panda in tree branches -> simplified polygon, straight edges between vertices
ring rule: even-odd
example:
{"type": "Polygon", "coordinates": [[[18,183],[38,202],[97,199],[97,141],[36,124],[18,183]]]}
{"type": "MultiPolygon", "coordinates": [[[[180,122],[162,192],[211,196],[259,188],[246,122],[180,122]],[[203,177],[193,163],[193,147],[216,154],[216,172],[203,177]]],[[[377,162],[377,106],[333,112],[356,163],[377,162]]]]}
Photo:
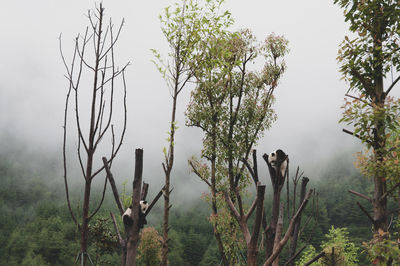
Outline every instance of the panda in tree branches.
{"type": "MultiPolygon", "coordinates": [[[[140,201],[139,206],[139,227],[140,229],[143,228],[144,224],[147,224],[146,217],[146,212],[149,206],[150,205],[146,202],[148,201],[140,201]]],[[[132,204],[130,207],[126,209],[126,210],[122,216],[124,225],[125,225],[125,228],[128,228],[132,226],[133,225],[132,210],[132,204]]]]}
{"type": "Polygon", "coordinates": [[[288,165],[288,159],[286,154],[280,149],[270,153],[268,157],[268,161],[275,170],[277,173],[279,164],[280,162],[280,167],[279,171],[280,171],[282,177],[285,177],[286,170],[288,165]]]}

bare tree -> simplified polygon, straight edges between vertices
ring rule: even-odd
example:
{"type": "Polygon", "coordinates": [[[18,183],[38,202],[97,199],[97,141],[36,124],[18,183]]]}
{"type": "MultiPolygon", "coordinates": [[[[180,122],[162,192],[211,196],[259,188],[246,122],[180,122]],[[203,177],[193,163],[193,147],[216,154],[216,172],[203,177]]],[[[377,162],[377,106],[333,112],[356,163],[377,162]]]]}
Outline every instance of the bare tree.
{"type": "Polygon", "coordinates": [[[114,49],[124,23],[123,19],[116,32],[111,19],[105,24],[104,9],[101,3],[94,11],[88,11],[89,24],[83,35],[78,35],[75,39],[73,56],[69,65],[63,54],[61,36],[60,37],[60,52],[66,71],[66,75],[69,85],[65,103],[63,131],[63,157],[65,190],[69,211],[74,222],[78,226],[80,233],[80,251],[79,255],[82,265],[86,265],[88,245],[88,227],[90,221],[100,208],[104,199],[107,182],[107,177],[104,181],[104,186],[101,199],[97,206],[90,213],[90,198],[92,182],[96,176],[103,171],[104,166],[95,164],[97,151],[106,135],[111,138],[109,164],[113,161],[121,147],[125,132],[127,119],[125,70],[129,63],[120,69],[115,65],[114,49]],[[80,217],[74,213],[71,204],[69,192],[67,171],[70,167],[67,161],[67,140],[70,132],[68,115],[70,114],[69,107],[73,107],[72,113],[75,127],[71,129],[77,133],[77,159],[84,181],[84,190],[82,206],[80,217]],[[122,87],[123,102],[122,106],[123,114],[122,130],[117,141],[113,125],[114,103],[116,93],[117,81],[120,77],[122,81],[118,84],[122,87]],[[85,88],[92,98],[84,99],[85,88]],[[84,121],[87,116],[86,111],[89,111],[88,122],[84,121]],[[90,102],[88,110],[84,110],[87,105],[86,101],[90,102]]]}
{"type": "MultiPolygon", "coordinates": [[[[247,168],[257,188],[257,194],[256,199],[253,203],[248,212],[244,215],[242,199],[237,192],[236,199],[239,211],[237,211],[228,193],[225,193],[225,197],[232,214],[238,222],[247,245],[247,265],[256,265],[258,252],[258,238],[262,227],[263,229],[266,254],[264,265],[279,265],[278,257],[290,237],[299,223],[299,219],[307,204],[313,190],[309,190],[302,198],[300,206],[289,220],[289,224],[284,235],[282,237],[283,229],[283,215],[284,217],[283,204],[280,198],[280,193],[286,179],[287,170],[283,176],[280,171],[275,171],[268,160],[268,154],[262,155],[268,166],[273,188],[273,201],[271,222],[267,226],[265,214],[262,206],[264,199],[265,186],[261,186],[259,180],[257,166],[256,150],[253,150],[253,166],[245,159],[241,160],[247,168]],[[257,205],[257,210],[253,230],[251,237],[247,224],[247,220],[257,205]]],[[[283,162],[278,160],[276,169],[280,169],[280,164],[283,162]]]]}

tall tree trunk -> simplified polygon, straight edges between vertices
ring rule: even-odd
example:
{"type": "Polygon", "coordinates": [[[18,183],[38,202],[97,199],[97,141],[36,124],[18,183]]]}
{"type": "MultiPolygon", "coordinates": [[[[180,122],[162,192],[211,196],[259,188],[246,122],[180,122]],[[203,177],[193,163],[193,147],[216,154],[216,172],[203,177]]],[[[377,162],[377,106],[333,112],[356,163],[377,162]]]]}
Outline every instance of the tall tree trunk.
{"type": "MultiPolygon", "coordinates": [[[[276,251],[282,238],[283,226],[283,218],[284,212],[283,203],[281,203],[280,206],[279,210],[279,214],[278,219],[276,225],[276,229],[274,243],[274,251],[276,251]]],[[[273,261],[272,266],[279,266],[279,256],[273,261]]]]}
{"type": "MultiPolygon", "coordinates": [[[[257,185],[257,203],[256,212],[253,230],[249,243],[247,243],[247,265],[250,266],[256,266],[257,264],[258,252],[258,241],[262,225],[262,221],[264,206],[265,185],[257,185]]],[[[256,161],[255,164],[256,166],[256,161]]]]}
{"type": "MultiPolygon", "coordinates": [[[[388,229],[387,218],[388,217],[387,210],[387,200],[384,196],[387,189],[386,178],[385,174],[378,170],[373,177],[374,183],[374,194],[372,203],[374,211],[374,230],[376,234],[381,228],[385,233],[388,229]]],[[[386,131],[384,117],[378,116],[374,122],[374,126],[375,128],[374,133],[373,146],[375,155],[375,159],[379,166],[382,161],[383,163],[384,156],[383,151],[386,145],[386,131]]],[[[377,74],[374,80],[374,94],[372,98],[373,104],[373,108],[384,108],[384,105],[386,98],[384,91],[383,76],[383,67],[382,63],[379,63],[376,67],[375,71],[377,74]]],[[[375,62],[380,62],[383,57],[382,50],[382,35],[380,27],[380,23],[375,22],[376,35],[374,41],[374,49],[373,56],[375,62]]]]}
{"type": "Polygon", "coordinates": [[[280,203],[280,195],[281,191],[277,188],[274,188],[272,211],[272,215],[270,223],[265,231],[265,248],[266,256],[267,258],[272,255],[274,246],[275,234],[279,215],[280,203]]]}
{"type": "MultiPolygon", "coordinates": [[[[213,121],[213,126],[212,147],[211,170],[211,182],[212,204],[212,212],[214,216],[218,216],[217,199],[217,195],[216,190],[217,192],[216,183],[216,151],[217,147],[216,138],[216,117],[214,114],[213,121]]],[[[215,219],[215,223],[213,225],[214,233],[215,239],[216,237],[217,244],[222,260],[222,261],[225,266],[229,266],[229,262],[225,254],[223,243],[221,236],[218,230],[218,223],[217,219],[215,219]]]]}
{"type": "Polygon", "coordinates": [[[164,198],[164,204],[163,225],[163,235],[162,252],[162,256],[161,265],[163,266],[167,266],[168,264],[168,244],[169,238],[168,240],[169,222],[169,213],[170,203],[169,199],[170,185],[170,174],[168,171],[165,176],[164,198]]]}
{"type": "MultiPolygon", "coordinates": [[[[172,111],[170,125],[170,135],[168,153],[164,166],[165,176],[164,204],[163,227],[163,236],[162,251],[161,266],[168,266],[168,245],[169,239],[168,235],[169,227],[169,221],[170,199],[170,177],[173,166],[174,160],[174,143],[176,128],[176,110],[178,94],[179,68],[179,63],[177,66],[177,73],[175,79],[175,85],[174,90],[172,111]]],[[[179,48],[178,46],[177,56],[179,57],[179,48]]]]}
{"type": "Polygon", "coordinates": [[[82,214],[82,222],[80,230],[81,234],[81,238],[80,242],[81,246],[80,250],[81,254],[80,255],[82,261],[83,259],[83,265],[86,265],[87,261],[88,235],[89,228],[88,230],[89,218],[89,205],[90,199],[91,185],[91,181],[89,180],[85,182],[84,198],[82,214]]]}
{"type": "Polygon", "coordinates": [[[139,205],[141,194],[142,179],[143,165],[143,149],[136,149],[135,154],[135,169],[133,185],[132,198],[132,209],[133,225],[129,228],[127,228],[127,234],[128,236],[127,245],[126,266],[136,266],[137,247],[138,249],[139,235],[140,230],[139,223],[139,205]]]}

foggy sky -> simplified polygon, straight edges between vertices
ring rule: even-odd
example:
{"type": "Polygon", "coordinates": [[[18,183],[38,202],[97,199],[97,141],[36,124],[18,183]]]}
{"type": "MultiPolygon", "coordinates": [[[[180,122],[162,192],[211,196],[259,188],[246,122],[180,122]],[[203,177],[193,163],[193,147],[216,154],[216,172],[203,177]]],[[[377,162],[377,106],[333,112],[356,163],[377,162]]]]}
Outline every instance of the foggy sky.
{"type": "MultiPolygon", "coordinates": [[[[275,0],[265,1],[252,1],[227,0],[226,7],[232,14],[236,22],[233,29],[250,28],[260,41],[273,32],[289,39],[290,54],[286,58],[287,71],[276,91],[275,109],[278,119],[257,146],[259,155],[280,147],[289,154],[292,165],[301,164],[310,177],[317,173],[319,162],[333,154],[345,151],[354,152],[357,140],[341,132],[344,125],[338,125],[344,96],[348,86],[341,78],[336,60],[338,46],[348,32],[341,10],[328,0],[290,1],[275,0]]],[[[26,1],[4,1],[0,10],[0,31],[1,35],[0,54],[0,130],[10,132],[41,152],[56,152],[61,157],[63,111],[68,82],[63,76],[65,72],[59,53],[58,38],[62,32],[64,51],[68,57],[73,53],[73,39],[79,32],[83,32],[87,24],[86,11],[94,7],[95,1],[70,0],[66,1],[42,0],[26,1]]],[[[168,146],[166,142],[171,103],[171,98],[164,82],[151,61],[152,55],[149,49],[155,48],[165,55],[168,48],[161,31],[158,17],[163,8],[175,1],[143,1],[112,0],[103,2],[107,16],[111,16],[117,25],[124,16],[126,22],[116,49],[116,55],[120,64],[130,61],[132,65],[127,69],[128,97],[128,129],[121,155],[122,176],[132,173],[132,164],[126,166],[126,162],[133,162],[133,150],[138,147],[144,148],[145,162],[144,175],[153,180],[162,177],[162,146],[168,146]]],[[[199,190],[204,189],[199,181],[189,175],[186,163],[190,155],[199,154],[201,146],[201,131],[184,127],[184,113],[190,93],[186,90],[178,100],[178,130],[176,138],[176,166],[175,175],[179,175],[190,185],[199,185],[199,190]]]]}

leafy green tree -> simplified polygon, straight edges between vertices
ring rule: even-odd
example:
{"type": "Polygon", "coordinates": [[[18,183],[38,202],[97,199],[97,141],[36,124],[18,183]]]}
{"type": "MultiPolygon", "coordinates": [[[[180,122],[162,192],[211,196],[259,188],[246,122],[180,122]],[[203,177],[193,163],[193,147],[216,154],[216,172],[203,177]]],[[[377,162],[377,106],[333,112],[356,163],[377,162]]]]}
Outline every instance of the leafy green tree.
{"type": "MultiPolygon", "coordinates": [[[[209,163],[205,163],[195,158],[189,161],[194,172],[209,186],[210,194],[208,198],[212,208],[212,219],[215,234],[220,252],[225,265],[237,263],[238,253],[237,245],[239,237],[236,232],[242,231],[246,240],[246,244],[250,244],[250,236],[245,229],[235,230],[239,225],[233,215],[228,215],[230,221],[226,222],[226,218],[219,209],[227,208],[224,197],[219,197],[218,193],[227,191],[233,202],[237,203],[240,209],[240,213],[243,214],[242,194],[250,183],[250,178],[242,159],[247,160],[252,149],[270,126],[276,117],[272,108],[273,100],[273,93],[285,69],[285,64],[283,58],[288,51],[287,46],[287,40],[281,36],[269,35],[263,43],[259,43],[248,29],[233,33],[228,30],[231,20],[224,20],[223,23],[219,21],[211,23],[218,26],[218,30],[213,34],[206,34],[201,37],[200,49],[193,62],[196,87],[192,92],[190,102],[186,112],[187,120],[187,125],[200,128],[204,133],[202,156],[209,163]],[[250,70],[249,66],[258,61],[264,61],[264,67],[258,71],[250,70]],[[227,234],[222,235],[221,226],[225,223],[227,234]]],[[[247,223],[247,218],[242,221],[247,223]]]]}
{"type": "MultiPolygon", "coordinates": [[[[313,265],[322,266],[334,265],[341,266],[354,266],[358,265],[358,249],[355,244],[350,241],[348,237],[348,233],[346,228],[335,228],[332,226],[328,234],[325,235],[326,240],[321,243],[321,248],[324,254],[319,260],[313,263],[313,265]]],[[[312,259],[317,256],[317,252],[313,246],[309,246],[303,254],[302,258],[295,265],[303,265],[312,259]]]]}
{"type": "MultiPolygon", "coordinates": [[[[388,231],[387,197],[393,190],[388,188],[388,180],[399,177],[391,175],[392,169],[386,167],[387,164],[396,165],[392,163],[399,160],[398,153],[394,155],[389,141],[393,138],[393,134],[399,126],[399,113],[400,101],[388,96],[400,79],[400,75],[391,81],[388,77],[391,71],[398,74],[400,70],[400,50],[399,46],[400,28],[400,6],[398,1],[392,0],[351,1],[347,0],[334,0],[344,11],[345,20],[350,23],[350,31],[354,33],[354,37],[346,36],[339,50],[338,60],[341,65],[340,70],[349,84],[349,91],[355,92],[356,95],[345,94],[352,100],[347,100],[344,106],[344,112],[341,121],[353,126],[355,131],[343,130],[359,139],[366,145],[367,151],[361,156],[360,165],[365,171],[374,183],[374,191],[372,197],[355,193],[370,202],[373,208],[373,217],[368,216],[374,227],[375,235],[379,230],[388,231]]],[[[399,179],[393,183],[399,183],[399,179]]]]}
{"type": "Polygon", "coordinates": [[[170,50],[168,54],[168,59],[164,60],[158,52],[153,49],[152,51],[157,61],[154,62],[165,80],[172,98],[172,108],[170,126],[168,133],[168,150],[164,147],[164,161],[162,164],[165,176],[164,198],[163,235],[162,258],[162,265],[166,266],[168,262],[168,239],[169,221],[171,176],[175,155],[175,134],[177,129],[176,112],[179,94],[185,88],[192,77],[192,73],[189,67],[189,63],[196,49],[199,38],[199,32],[202,26],[201,20],[202,14],[202,10],[199,6],[196,1],[188,0],[190,1],[183,0],[181,4],[176,3],[173,7],[170,6],[164,9],[164,14],[159,18],[162,24],[161,28],[165,38],[169,44],[170,50]]]}
{"type": "MultiPolygon", "coordinates": [[[[98,155],[99,148],[105,145],[103,141],[107,136],[112,140],[109,146],[110,158],[108,162],[111,166],[113,160],[117,155],[122,144],[126,129],[127,116],[125,70],[129,63],[119,69],[115,62],[114,49],[124,23],[123,20],[116,32],[111,18],[107,24],[102,3],[93,11],[88,11],[89,26],[85,29],[85,33],[76,37],[71,62],[67,63],[62,50],[60,36],[60,53],[65,67],[68,84],[64,109],[63,134],[63,174],[67,205],[72,219],[80,231],[80,260],[83,261],[82,265],[86,265],[88,256],[89,232],[89,223],[99,210],[104,200],[100,200],[97,206],[91,206],[91,191],[94,178],[105,169],[101,164],[101,159],[98,155]],[[71,129],[76,133],[77,153],[75,159],[77,167],[81,170],[83,182],[83,195],[82,206],[79,217],[73,210],[70,195],[68,182],[70,165],[67,149],[71,129]],[[121,86],[122,98],[121,103],[123,118],[122,128],[117,140],[113,124],[116,104],[114,103],[117,93],[117,81],[121,77],[121,86]],[[88,72],[92,83],[89,87],[85,86],[84,78],[88,72]],[[82,93],[82,89],[88,89],[89,96],[86,100],[82,93]],[[73,115],[74,123],[70,123],[69,115],[73,115]],[[87,120],[83,119],[85,111],[88,113],[87,120]],[[72,105],[73,112],[68,108],[72,105]]],[[[103,198],[104,199],[107,181],[107,176],[104,181],[103,198]]]]}
{"type": "Polygon", "coordinates": [[[365,247],[369,257],[372,264],[377,265],[400,265],[400,251],[399,247],[400,239],[398,233],[395,238],[387,232],[379,230],[378,234],[375,234],[373,239],[368,242],[363,242],[363,246],[365,247]]]}
{"type": "Polygon", "coordinates": [[[159,265],[161,262],[161,238],[158,233],[154,228],[150,227],[145,227],[141,232],[141,238],[138,250],[139,255],[138,257],[140,265],[146,266],[159,265]]]}
{"type": "MultiPolygon", "coordinates": [[[[93,262],[98,265],[110,264],[112,257],[119,246],[117,237],[115,234],[111,219],[107,217],[98,216],[89,227],[89,232],[91,248],[90,249],[95,256],[92,257],[93,262]]],[[[121,261],[118,257],[118,263],[121,261]]]]}

